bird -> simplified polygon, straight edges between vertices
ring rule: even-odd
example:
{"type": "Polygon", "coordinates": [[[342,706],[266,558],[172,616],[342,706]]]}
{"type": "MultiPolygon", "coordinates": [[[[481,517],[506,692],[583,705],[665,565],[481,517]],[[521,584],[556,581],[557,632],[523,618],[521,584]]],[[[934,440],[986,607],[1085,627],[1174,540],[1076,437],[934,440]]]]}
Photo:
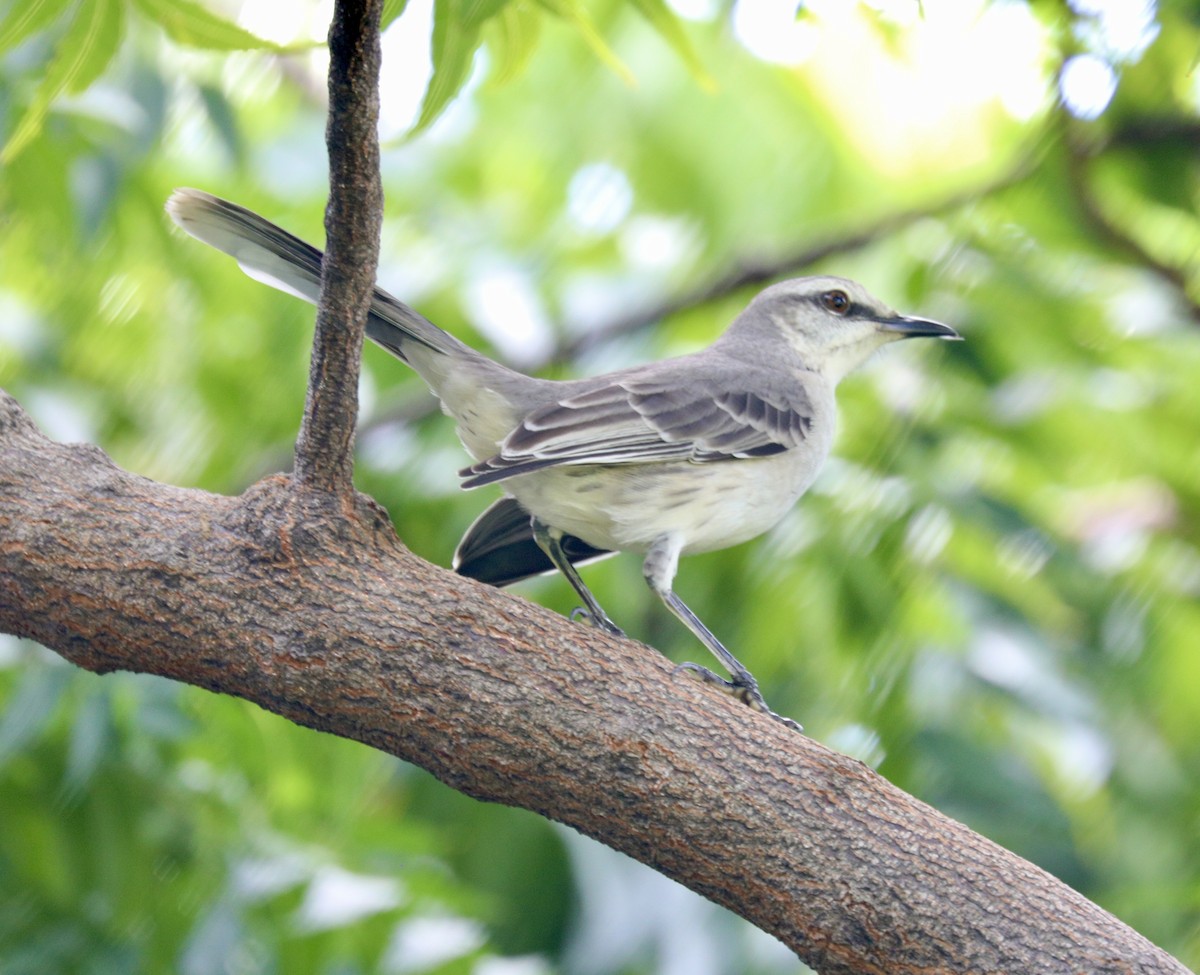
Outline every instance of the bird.
{"type": "MultiPolygon", "coordinates": [[[[613,635],[624,636],[585,585],[575,566],[619,551],[641,554],[646,585],[725,667],[728,679],[697,663],[677,667],[795,729],[801,725],[769,708],[754,676],[673,591],[680,557],[730,547],[759,536],[780,522],[812,483],[831,449],[835,427],[835,387],[844,376],[892,341],[918,337],[960,339],[957,330],[934,320],[901,315],[849,279],[823,275],[786,279],[763,289],[712,344],[701,351],[583,379],[551,380],[526,376],[474,350],[379,287],[374,290],[365,335],[417,372],[455,423],[458,436],[474,462],[459,472],[464,490],[496,483],[505,493],[473,522],[457,548],[453,564],[459,574],[501,587],[556,568],[571,584],[584,604],[574,615],[613,635]]],[[[178,189],[166,203],[167,214],[187,233],[233,257],[249,276],[313,303],[319,298],[322,252],[248,209],[196,189],[178,189]]]]}

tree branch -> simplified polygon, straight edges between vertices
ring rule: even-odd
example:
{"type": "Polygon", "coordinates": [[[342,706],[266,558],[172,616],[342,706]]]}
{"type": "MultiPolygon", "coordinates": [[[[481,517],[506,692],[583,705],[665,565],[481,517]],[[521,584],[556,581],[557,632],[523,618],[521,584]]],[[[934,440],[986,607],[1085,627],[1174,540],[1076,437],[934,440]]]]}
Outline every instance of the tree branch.
{"type": "Polygon", "coordinates": [[[622,335],[637,331],[687,309],[714,301],[750,286],[763,286],[782,277],[800,274],[828,257],[857,250],[922,220],[951,212],[1017,185],[1030,176],[1036,169],[1034,156],[1025,156],[1007,172],[985,185],[952,195],[921,207],[882,216],[869,225],[804,243],[792,251],[768,260],[743,259],[714,280],[676,297],[589,330],[561,349],[557,355],[569,362],[596,345],[622,335]]]}
{"type": "Polygon", "coordinates": [[[120,669],[159,674],[248,700],[304,725],[360,741],[427,768],[444,782],[473,796],[534,810],[623,851],[751,920],[823,973],[1185,973],[1182,966],[1073,890],[892,786],[861,763],[836,754],[705,686],[677,677],[663,658],[642,645],[572,623],[522,600],[421,562],[396,541],[385,512],[363,497],[333,508],[293,492],[283,476],[264,480],[236,499],[165,486],[119,470],[97,448],[49,442],[7,394],[0,393],[0,630],[39,641],[97,674],[120,669]]]}
{"type": "Polygon", "coordinates": [[[338,0],[330,30],[329,112],[326,136],[330,165],[330,195],[325,215],[326,246],[304,417],[296,445],[295,466],[297,484],[333,494],[344,502],[352,494],[353,450],[364,329],[376,274],[383,203],[377,138],[380,55],[379,23],[383,0],[338,0]]]}
{"type": "MultiPolygon", "coordinates": [[[[1018,185],[1036,171],[1035,156],[1027,155],[1007,172],[987,184],[921,207],[886,215],[859,229],[800,244],[793,251],[769,261],[757,261],[747,258],[737,261],[714,281],[582,332],[571,327],[563,331],[576,337],[558,343],[542,359],[526,364],[534,372],[553,365],[572,362],[586,352],[614,339],[640,331],[683,311],[715,301],[754,284],[764,284],[784,276],[804,273],[818,262],[835,255],[855,251],[921,220],[945,214],[1018,185]]],[[[409,396],[363,423],[359,432],[364,434],[397,423],[409,425],[437,412],[436,401],[426,395],[409,396]]],[[[259,473],[278,468],[280,461],[273,451],[255,461],[251,469],[259,473]]]]}
{"type": "Polygon", "coordinates": [[[1192,295],[1194,283],[1188,268],[1174,265],[1163,260],[1149,250],[1133,234],[1107,213],[1093,187],[1092,167],[1109,147],[1122,148],[1136,140],[1185,138],[1198,128],[1170,123],[1166,120],[1135,120],[1127,124],[1112,138],[1106,141],[1090,140],[1061,106],[1058,111],[1063,120],[1065,154],[1069,177],[1068,184],[1084,225],[1092,231],[1098,241],[1131,262],[1148,270],[1178,293],[1181,305],[1193,323],[1200,324],[1200,304],[1192,295]]]}
{"type": "MultiPolygon", "coordinates": [[[[860,763],[838,755],[712,690],[679,677],[649,648],[575,625],[521,599],[423,563],[398,544],[385,512],[350,488],[357,375],[367,297],[373,282],[381,204],[376,140],[379,2],[342,0],[331,32],[330,203],[327,212],[327,254],[306,412],[296,453],[296,478],[269,477],[236,499],[160,485],[118,469],[97,448],[54,444],[41,435],[12,399],[0,391],[0,630],[39,641],[97,674],[119,669],[158,674],[246,699],[304,725],[360,741],[414,762],[469,795],[532,809],[611,845],[750,919],[825,973],[1008,971],[1123,973],[1184,972],[1181,966],[1092,903],[1039,870],[898,790],[860,763]]],[[[705,294],[777,275],[777,268],[746,268],[705,294]]]]}

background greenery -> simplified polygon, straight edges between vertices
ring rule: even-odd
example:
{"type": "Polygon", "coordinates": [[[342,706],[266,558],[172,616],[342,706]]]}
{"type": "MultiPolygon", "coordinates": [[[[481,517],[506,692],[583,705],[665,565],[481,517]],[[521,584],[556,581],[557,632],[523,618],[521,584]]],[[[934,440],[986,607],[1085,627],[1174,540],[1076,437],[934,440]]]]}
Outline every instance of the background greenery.
{"type": "MultiPolygon", "coordinates": [[[[757,278],[825,270],[857,278],[901,309],[953,322],[966,343],[893,347],[844,385],[837,455],[799,507],[768,537],[730,551],[684,560],[678,590],[762,679],[769,700],[819,739],[868,761],[894,782],[1061,877],[1194,967],[1200,960],[1200,15],[1195,3],[959,1],[788,4],[721,0],[415,0],[389,5],[382,129],[387,206],[381,281],[461,337],[542,375],[572,376],[696,348],[710,341],[752,295],[757,278]]],[[[296,727],[243,703],[152,678],[80,674],[43,649],[5,637],[0,640],[0,962],[3,972],[545,973],[796,972],[800,966],[779,944],[634,863],[526,813],[474,803],[389,757],[296,727]]],[[[303,397],[312,310],[242,277],[230,261],[169,230],[161,204],[176,185],[202,186],[319,241],[324,193],[322,37],[328,12],[299,5],[195,6],[175,0],[10,0],[0,22],[0,381],[53,437],[98,443],[122,466],[160,480],[231,494],[287,464],[303,397]]],[[[367,351],[357,482],[387,506],[404,541],[440,565],[490,494],[458,492],[459,446],[417,379],[373,348],[367,351]]],[[[587,580],[621,625],[678,661],[703,652],[646,591],[632,556],[591,567],[587,580]]],[[[547,577],[521,591],[566,613],[575,603],[565,583],[547,577]]]]}

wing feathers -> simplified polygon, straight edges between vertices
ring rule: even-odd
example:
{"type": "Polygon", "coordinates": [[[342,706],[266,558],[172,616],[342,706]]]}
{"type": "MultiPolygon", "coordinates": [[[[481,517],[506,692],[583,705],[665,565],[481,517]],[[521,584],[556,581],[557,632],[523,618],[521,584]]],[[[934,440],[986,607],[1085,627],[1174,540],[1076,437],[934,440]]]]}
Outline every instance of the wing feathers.
{"type": "Polygon", "coordinates": [[[462,471],[465,487],[472,487],[563,464],[613,465],[675,460],[709,463],[738,458],[766,457],[802,444],[812,423],[813,406],[801,383],[791,383],[786,389],[772,388],[779,384],[745,382],[763,377],[744,376],[738,389],[714,376],[680,377],[668,384],[658,377],[642,379],[627,376],[534,410],[507,437],[497,455],[462,471]]]}

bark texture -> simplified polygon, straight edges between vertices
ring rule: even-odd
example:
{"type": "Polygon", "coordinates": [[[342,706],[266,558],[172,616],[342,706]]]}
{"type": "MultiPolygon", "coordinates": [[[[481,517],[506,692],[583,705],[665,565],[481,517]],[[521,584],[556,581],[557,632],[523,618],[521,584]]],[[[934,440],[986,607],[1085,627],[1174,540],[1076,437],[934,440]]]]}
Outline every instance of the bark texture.
{"type": "Polygon", "coordinates": [[[868,769],[691,680],[673,676],[668,661],[639,643],[608,637],[506,593],[483,587],[416,559],[399,544],[383,510],[367,499],[299,490],[288,477],[267,478],[236,499],[164,486],[118,469],[96,447],[56,444],[43,437],[11,398],[0,392],[0,630],[39,641],[87,670],[155,673],[247,699],[303,725],[364,742],[427,768],[446,783],[473,796],[536,810],[649,864],[776,935],[822,973],[1182,973],[1186,969],[1105,912],[1040,870],[900,791],[868,769]]]}
{"type": "Polygon", "coordinates": [[[330,177],[330,194],[325,215],[326,245],[322,268],[322,292],[317,314],[305,409],[295,451],[296,481],[315,490],[336,493],[348,502],[353,495],[353,450],[357,408],[357,393],[365,326],[377,269],[383,200],[377,133],[379,110],[378,82],[381,59],[379,25],[383,0],[337,0],[329,34],[330,65],[328,82],[329,108],[326,132],[330,177]]]}

